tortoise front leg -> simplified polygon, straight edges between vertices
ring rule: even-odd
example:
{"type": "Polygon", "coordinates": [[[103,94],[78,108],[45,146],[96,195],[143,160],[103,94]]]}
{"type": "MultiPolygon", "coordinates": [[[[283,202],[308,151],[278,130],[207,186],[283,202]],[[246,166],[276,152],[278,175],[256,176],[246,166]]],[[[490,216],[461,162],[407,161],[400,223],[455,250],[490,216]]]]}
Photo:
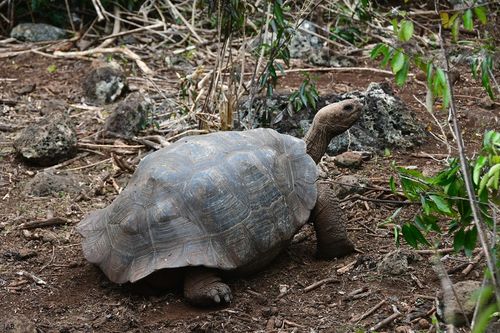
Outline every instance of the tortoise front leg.
{"type": "Polygon", "coordinates": [[[317,254],[319,258],[330,259],[346,255],[354,252],[354,246],[347,236],[345,228],[345,217],[340,207],[338,199],[327,183],[317,183],[318,195],[316,205],[311,213],[310,219],[315,228],[317,240],[317,254]]]}
{"type": "Polygon", "coordinates": [[[223,283],[215,270],[203,267],[193,267],[187,269],[184,278],[184,295],[187,300],[195,305],[204,306],[211,306],[218,305],[222,303],[230,303],[232,299],[231,290],[225,283],[223,283]]]}

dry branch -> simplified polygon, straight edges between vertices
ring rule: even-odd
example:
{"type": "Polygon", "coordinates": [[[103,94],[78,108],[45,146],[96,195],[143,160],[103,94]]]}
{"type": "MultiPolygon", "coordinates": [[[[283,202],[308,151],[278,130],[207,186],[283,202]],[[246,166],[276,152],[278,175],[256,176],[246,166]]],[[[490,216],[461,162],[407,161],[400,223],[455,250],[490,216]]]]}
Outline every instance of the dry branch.
{"type": "Polygon", "coordinates": [[[81,51],[67,52],[55,51],[53,55],[58,57],[67,58],[78,58],[84,56],[93,56],[98,53],[120,53],[124,55],[135,62],[140,69],[147,75],[152,75],[155,73],[141,60],[140,56],[135,53],[127,48],[123,47],[116,47],[112,48],[97,48],[81,51]]]}

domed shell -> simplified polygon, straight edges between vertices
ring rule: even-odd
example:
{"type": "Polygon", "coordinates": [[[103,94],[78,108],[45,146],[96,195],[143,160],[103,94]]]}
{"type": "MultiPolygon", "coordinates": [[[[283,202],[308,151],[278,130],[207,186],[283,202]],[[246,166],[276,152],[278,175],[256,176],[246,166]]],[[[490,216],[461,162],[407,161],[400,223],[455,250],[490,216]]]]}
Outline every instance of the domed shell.
{"type": "Polygon", "coordinates": [[[240,132],[222,132],[185,138],[143,158],[125,190],[107,207],[89,214],[76,228],[83,237],[82,245],[85,257],[91,262],[99,265],[110,280],[119,283],[136,281],[159,269],[201,265],[226,270],[233,270],[259,261],[287,244],[290,239],[307,220],[317,198],[316,186],[317,172],[315,163],[306,153],[305,142],[294,137],[280,134],[270,129],[256,129],[240,132]]]}

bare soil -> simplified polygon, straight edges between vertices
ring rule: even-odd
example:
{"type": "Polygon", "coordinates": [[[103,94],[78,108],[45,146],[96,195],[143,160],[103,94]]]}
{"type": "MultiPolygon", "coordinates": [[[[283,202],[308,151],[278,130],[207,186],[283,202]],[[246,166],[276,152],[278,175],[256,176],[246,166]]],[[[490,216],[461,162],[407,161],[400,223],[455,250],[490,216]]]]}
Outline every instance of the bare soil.
{"type": "MultiPolygon", "coordinates": [[[[421,254],[421,260],[413,263],[403,275],[387,276],[378,273],[376,267],[383,256],[396,248],[392,228],[380,226],[399,206],[356,199],[343,200],[349,234],[359,251],[336,261],[316,260],[314,232],[307,225],[286,252],[281,255],[265,270],[255,275],[229,280],[235,300],[228,306],[215,309],[196,309],[184,301],[179,291],[144,297],[131,286],[111,284],[99,269],[86,262],[82,255],[79,237],[73,227],[91,210],[102,207],[112,201],[120,187],[124,187],[131,174],[116,171],[108,150],[80,149],[77,161],[60,168],[79,177],[85,190],[80,194],[60,193],[54,196],[41,198],[28,196],[25,189],[27,183],[41,168],[27,165],[16,157],[11,145],[20,128],[42,117],[38,108],[42,101],[59,99],[71,104],[81,102],[81,78],[91,68],[87,60],[50,59],[30,53],[0,60],[0,122],[12,127],[0,130],[0,321],[0,330],[16,327],[18,332],[138,332],[350,332],[367,330],[393,313],[394,305],[402,315],[377,331],[391,332],[411,328],[416,331],[427,332],[435,309],[433,299],[441,284],[430,263],[431,254],[421,254]],[[19,226],[23,223],[45,219],[49,217],[65,218],[68,223],[27,230],[19,226]],[[382,301],[386,302],[363,320],[355,318],[382,301]],[[306,287],[326,278],[334,279],[308,292],[306,287]],[[365,294],[358,298],[347,295],[359,289],[365,294]],[[103,175],[112,172],[113,176],[104,182],[100,181],[103,175]],[[58,70],[51,74],[46,68],[54,64],[58,70]],[[36,84],[34,91],[26,93],[26,86],[36,84]]],[[[445,146],[430,134],[427,142],[415,151],[392,151],[390,157],[375,156],[358,170],[337,169],[331,162],[324,165],[333,180],[342,174],[355,174],[369,179],[374,188],[364,195],[376,199],[396,199],[387,189],[393,161],[402,166],[417,166],[430,173],[436,171],[440,164],[421,153],[436,154],[446,153],[445,146]]],[[[462,128],[471,155],[479,148],[484,129],[499,129],[499,106],[488,109],[479,102],[486,95],[464,71],[456,90],[462,128]]],[[[364,90],[370,82],[393,81],[388,75],[370,71],[332,72],[315,73],[320,93],[344,92],[357,89],[364,90]]],[[[408,85],[401,89],[394,86],[396,94],[405,101],[430,133],[440,134],[436,124],[415,97],[425,102],[425,88],[412,77],[408,85]]],[[[481,278],[483,263],[476,264],[466,275],[462,272],[469,260],[459,254],[451,253],[443,262],[448,270],[456,269],[451,275],[453,282],[481,278]]],[[[79,139],[95,133],[103,121],[103,115],[93,111],[77,109],[70,114],[77,126],[79,139]]],[[[302,75],[295,73],[279,84],[282,91],[297,89],[302,81],[302,75]]],[[[402,223],[411,218],[418,207],[406,204],[394,223],[402,223]]],[[[171,91],[178,89],[176,81],[169,81],[171,91]]],[[[451,239],[445,239],[442,248],[451,247],[451,239]]],[[[436,116],[442,120],[447,116],[443,110],[436,116]]],[[[175,79],[174,72],[164,74],[175,79]]],[[[440,160],[442,155],[432,155],[440,160]]]]}

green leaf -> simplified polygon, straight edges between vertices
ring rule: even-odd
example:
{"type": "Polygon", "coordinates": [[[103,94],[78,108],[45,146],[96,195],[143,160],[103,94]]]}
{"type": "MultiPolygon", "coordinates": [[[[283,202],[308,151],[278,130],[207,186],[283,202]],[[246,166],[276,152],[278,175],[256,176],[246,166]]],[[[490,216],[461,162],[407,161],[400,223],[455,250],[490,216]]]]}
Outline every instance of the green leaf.
{"type": "Polygon", "coordinates": [[[280,4],[278,3],[280,2],[274,2],[273,11],[274,16],[278,25],[282,27],[285,26],[282,9],[280,4]]]}
{"type": "Polygon", "coordinates": [[[387,53],[384,53],[384,57],[381,62],[381,67],[383,67],[387,66],[388,63],[392,56],[393,56],[394,52],[393,50],[388,50],[387,53]]]}
{"type": "Polygon", "coordinates": [[[441,19],[441,23],[444,28],[449,28],[450,24],[449,14],[446,12],[442,12],[440,13],[439,14],[441,19]]]}
{"type": "Polygon", "coordinates": [[[463,18],[464,28],[469,31],[472,31],[473,29],[472,11],[473,10],[469,9],[468,10],[467,9],[463,15],[463,18]]]}
{"type": "Polygon", "coordinates": [[[438,195],[429,195],[429,199],[436,204],[436,206],[439,211],[444,213],[448,215],[452,215],[453,213],[447,200],[442,197],[438,195]]]}
{"type": "Polygon", "coordinates": [[[407,60],[405,56],[404,63],[402,69],[397,72],[395,77],[396,83],[400,86],[404,85],[404,84],[406,81],[409,69],[409,63],[408,58],[407,60]]]}
{"type": "Polygon", "coordinates": [[[422,244],[429,246],[430,245],[417,227],[411,224],[407,223],[403,225],[402,230],[403,236],[410,246],[417,248],[419,243],[422,244]]]}
{"type": "Polygon", "coordinates": [[[391,68],[393,73],[395,74],[400,71],[403,67],[405,62],[405,57],[403,53],[399,51],[397,51],[391,61],[391,68]]]}
{"type": "Polygon", "coordinates": [[[476,244],[477,236],[477,229],[474,227],[469,230],[465,232],[464,243],[464,251],[467,256],[471,256],[476,244]]]}
{"type": "Polygon", "coordinates": [[[482,169],[487,162],[487,158],[484,156],[479,156],[476,161],[473,172],[473,178],[474,184],[478,185],[479,183],[479,179],[481,172],[482,169]]]}
{"type": "Polygon", "coordinates": [[[389,181],[389,185],[392,192],[394,193],[396,192],[396,188],[395,181],[393,176],[391,176],[389,181]]]}
{"type": "Polygon", "coordinates": [[[379,43],[372,49],[370,53],[370,57],[371,59],[375,59],[381,54],[387,54],[388,50],[388,46],[382,43],[379,43]]]}
{"type": "Polygon", "coordinates": [[[455,233],[453,243],[453,247],[456,252],[458,252],[464,248],[465,236],[464,230],[462,228],[455,233]]]}
{"type": "Polygon", "coordinates": [[[51,74],[55,73],[57,70],[57,66],[54,64],[52,64],[47,67],[47,72],[51,74]]]}
{"type": "Polygon", "coordinates": [[[429,62],[426,67],[426,75],[427,85],[430,86],[431,86],[432,82],[433,72],[434,67],[432,63],[430,62],[429,62]]]}
{"type": "Polygon", "coordinates": [[[414,234],[412,228],[416,228],[412,225],[406,224],[402,226],[402,233],[405,240],[409,245],[415,248],[419,247],[418,246],[418,243],[414,234]]]}
{"type": "Polygon", "coordinates": [[[413,22],[412,22],[408,20],[402,20],[398,36],[400,40],[405,42],[410,40],[412,36],[414,31],[414,27],[413,22]]]}
{"type": "Polygon", "coordinates": [[[398,22],[396,18],[393,18],[391,21],[392,27],[393,25],[393,30],[396,36],[397,34],[398,36],[399,31],[398,22]]]}
{"type": "Polygon", "coordinates": [[[460,21],[459,19],[455,19],[452,24],[451,29],[452,39],[455,44],[458,40],[459,29],[460,21]]]}
{"type": "Polygon", "coordinates": [[[436,78],[439,85],[443,87],[446,86],[446,78],[445,73],[442,68],[440,68],[438,67],[436,71],[436,78]]]}
{"type": "Polygon", "coordinates": [[[473,8],[473,9],[476,16],[483,25],[485,25],[487,22],[487,16],[485,7],[477,7],[473,8]]]}

